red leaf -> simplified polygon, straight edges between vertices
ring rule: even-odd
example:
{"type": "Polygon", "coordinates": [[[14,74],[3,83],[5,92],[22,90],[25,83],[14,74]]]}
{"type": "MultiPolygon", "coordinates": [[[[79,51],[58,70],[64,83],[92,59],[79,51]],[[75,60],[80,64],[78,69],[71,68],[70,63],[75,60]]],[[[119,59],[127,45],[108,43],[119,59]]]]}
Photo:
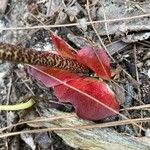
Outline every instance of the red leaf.
{"type": "Polygon", "coordinates": [[[107,108],[105,107],[109,107],[117,112],[119,111],[119,105],[115,97],[113,92],[111,90],[104,82],[89,78],[81,77],[75,74],[67,72],[67,71],[48,69],[44,67],[35,68],[35,67],[30,66],[30,68],[29,73],[39,80],[47,87],[54,87],[54,91],[59,100],[63,102],[68,102],[72,103],[75,108],[76,112],[78,116],[84,119],[95,120],[103,119],[103,118],[114,115],[115,113],[107,108]],[[103,106],[102,103],[105,105],[107,106],[103,106]],[[89,95],[84,95],[87,94],[89,95]]]}
{"type": "Polygon", "coordinates": [[[109,80],[111,79],[110,62],[110,61],[107,54],[104,50],[100,49],[95,49],[91,47],[86,47],[82,48],[78,53],[77,58],[78,61],[85,64],[94,71],[95,71],[98,76],[104,79],[109,80]]]}
{"type": "Polygon", "coordinates": [[[116,99],[114,94],[108,86],[108,85],[103,82],[102,82],[88,78],[82,79],[80,77],[80,79],[67,82],[68,84],[89,95],[96,99],[98,101],[96,101],[89,97],[85,95],[84,95],[80,92],[74,90],[67,86],[62,84],[58,86],[55,86],[54,89],[55,94],[59,100],[59,101],[66,102],[70,102],[74,107],[78,116],[81,118],[91,120],[97,120],[105,118],[112,115],[116,114],[116,113],[105,107],[110,107],[112,109],[117,112],[119,111],[119,104],[116,99]],[[103,106],[102,103],[107,106],[103,106]]]}
{"type": "Polygon", "coordinates": [[[65,57],[71,58],[72,59],[76,59],[76,51],[66,42],[58,36],[54,34],[52,34],[52,41],[55,46],[58,53],[65,57]]]}
{"type": "Polygon", "coordinates": [[[72,80],[74,79],[78,79],[79,77],[79,76],[73,73],[63,70],[47,67],[34,67],[29,65],[28,69],[28,73],[38,80],[42,82],[46,87],[53,87],[57,85],[58,85],[62,84],[58,81],[54,79],[47,75],[48,74],[57,78],[58,79],[64,81],[62,82],[67,82],[72,80]],[[48,73],[46,74],[42,73],[41,71],[46,72],[44,73],[48,73]]]}

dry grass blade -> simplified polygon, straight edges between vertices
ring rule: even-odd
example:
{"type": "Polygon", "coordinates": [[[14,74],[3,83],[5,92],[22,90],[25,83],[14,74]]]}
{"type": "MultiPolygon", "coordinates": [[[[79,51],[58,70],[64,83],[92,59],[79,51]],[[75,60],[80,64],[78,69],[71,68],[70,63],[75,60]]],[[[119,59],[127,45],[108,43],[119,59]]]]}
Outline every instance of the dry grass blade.
{"type": "Polygon", "coordinates": [[[112,122],[99,124],[90,125],[76,126],[68,127],[52,128],[48,128],[40,129],[30,130],[15,132],[0,134],[0,138],[2,138],[12,136],[21,134],[26,133],[37,133],[51,131],[66,131],[71,130],[86,129],[102,128],[117,126],[124,125],[132,124],[132,123],[136,124],[137,123],[146,122],[150,121],[150,120],[149,116],[148,118],[142,118],[134,119],[130,119],[119,121],[112,122]]]}
{"type": "Polygon", "coordinates": [[[6,127],[0,129],[0,132],[4,132],[3,131],[8,129],[11,128],[21,125],[26,124],[39,122],[43,122],[57,120],[65,118],[75,117],[75,115],[70,115],[70,114],[66,116],[55,116],[57,117],[53,116],[55,117],[45,118],[41,118],[33,120],[18,122],[20,123],[13,124],[6,127]]]}
{"type": "Polygon", "coordinates": [[[146,104],[146,105],[135,106],[133,107],[122,109],[121,110],[121,111],[128,110],[135,110],[142,109],[146,109],[150,108],[150,104],[146,104]]]}
{"type": "MultiPolygon", "coordinates": [[[[16,27],[4,28],[0,28],[0,30],[7,30],[5,31],[12,30],[30,30],[34,29],[49,28],[53,28],[66,27],[77,26],[81,24],[79,23],[70,23],[72,24],[67,24],[53,25],[47,25],[37,26],[27,27],[29,26],[25,27],[16,27]]],[[[86,21],[87,25],[91,25],[92,23],[94,24],[98,23],[113,22],[121,21],[126,20],[139,19],[137,18],[149,17],[150,15],[150,14],[143,14],[145,15],[141,15],[130,17],[121,18],[115,19],[102,20],[94,21],[90,22],[92,21],[87,22],[86,21]]]]}

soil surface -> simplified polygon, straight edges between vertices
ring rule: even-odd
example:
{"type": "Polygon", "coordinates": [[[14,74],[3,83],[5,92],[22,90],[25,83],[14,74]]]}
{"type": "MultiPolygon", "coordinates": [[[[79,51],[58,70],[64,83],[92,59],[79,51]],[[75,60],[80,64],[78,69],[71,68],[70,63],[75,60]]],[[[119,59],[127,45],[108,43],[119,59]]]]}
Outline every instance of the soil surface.
{"type": "MultiPolygon", "coordinates": [[[[150,37],[150,14],[150,2],[147,0],[143,1],[139,0],[130,0],[125,2],[113,0],[108,1],[104,0],[100,1],[96,0],[91,0],[87,1],[83,0],[78,1],[76,0],[30,0],[25,1],[21,0],[9,0],[11,1],[0,0],[0,42],[10,43],[28,48],[32,48],[39,51],[45,50],[49,51],[54,50],[54,46],[51,41],[50,30],[56,33],[70,44],[74,49],[78,50],[87,45],[91,45],[106,48],[111,57],[111,64],[113,79],[116,83],[112,87],[118,97],[121,107],[120,113],[131,119],[141,119],[150,117],[150,37]]],[[[46,88],[43,84],[36,80],[27,73],[26,67],[22,64],[17,64],[0,60],[0,104],[15,104],[27,101],[32,97],[36,103],[32,108],[26,110],[16,111],[0,111],[0,127],[3,128],[22,121],[34,120],[39,118],[73,114],[74,110],[71,104],[66,104],[59,102],[53,93],[52,89],[46,88]]],[[[56,131],[49,131],[38,133],[24,133],[18,135],[5,137],[0,139],[0,149],[8,149],[15,150],[20,149],[43,150],[50,149],[54,150],[61,149],[65,150],[82,149],[100,149],[100,147],[93,144],[88,148],[84,146],[88,143],[84,142],[86,135],[82,130],[77,136],[69,131],[65,134],[56,131]],[[82,136],[84,137],[81,146],[80,141],[82,136]]],[[[130,122],[129,125],[125,124],[111,127],[107,132],[113,133],[123,136],[125,135],[129,138],[134,137],[139,145],[143,142],[140,141],[145,139],[142,149],[146,149],[150,148],[150,142],[148,142],[150,135],[150,124],[149,120],[138,123],[140,128],[130,122]]],[[[53,127],[64,127],[68,124],[58,120],[52,124],[46,123],[26,123],[1,131],[1,135],[14,132],[53,127]]],[[[123,118],[117,115],[95,122],[85,121],[79,118],[70,121],[69,126],[74,125],[83,125],[107,123],[113,121],[119,121],[123,118]]],[[[93,131],[93,140],[94,134],[100,132],[97,130],[93,131]]],[[[92,135],[92,132],[86,132],[92,135]]],[[[105,149],[110,149],[109,146],[105,149]]],[[[91,136],[89,139],[92,140],[91,136]]]]}

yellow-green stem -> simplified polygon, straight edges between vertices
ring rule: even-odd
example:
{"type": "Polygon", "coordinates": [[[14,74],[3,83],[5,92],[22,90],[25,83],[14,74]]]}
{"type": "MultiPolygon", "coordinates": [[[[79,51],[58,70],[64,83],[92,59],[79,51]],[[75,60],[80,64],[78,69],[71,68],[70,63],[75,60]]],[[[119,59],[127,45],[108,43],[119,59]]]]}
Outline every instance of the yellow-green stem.
{"type": "Polygon", "coordinates": [[[30,100],[24,103],[17,104],[11,105],[0,105],[0,110],[23,110],[29,108],[35,104],[34,100],[32,99],[30,99],[30,100]]]}

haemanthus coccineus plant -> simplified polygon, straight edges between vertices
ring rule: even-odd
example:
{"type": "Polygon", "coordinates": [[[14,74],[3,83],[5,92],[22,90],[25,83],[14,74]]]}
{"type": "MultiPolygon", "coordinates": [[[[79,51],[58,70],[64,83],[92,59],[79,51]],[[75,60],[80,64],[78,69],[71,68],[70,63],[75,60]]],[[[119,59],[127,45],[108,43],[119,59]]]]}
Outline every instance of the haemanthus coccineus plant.
{"type": "Polygon", "coordinates": [[[33,76],[37,79],[41,81],[46,87],[52,87],[56,96],[60,102],[67,102],[71,103],[74,107],[77,115],[81,118],[91,120],[98,120],[103,119],[109,116],[115,115],[119,110],[119,104],[114,93],[106,83],[102,79],[107,80],[111,80],[111,76],[110,61],[107,54],[104,50],[97,48],[89,47],[85,47],[80,50],[76,53],[66,42],[56,35],[52,34],[52,41],[55,45],[57,54],[77,61],[83,64],[89,68],[101,78],[97,79],[78,74],[73,73],[69,71],[51,68],[41,67],[34,68],[31,66],[28,71],[33,76]]]}
{"type": "Polygon", "coordinates": [[[63,102],[67,102],[71,103],[74,107],[77,115],[83,119],[94,120],[98,120],[114,115],[119,112],[119,104],[114,93],[110,88],[102,79],[111,80],[111,75],[110,62],[108,57],[105,51],[101,49],[97,48],[89,47],[85,47],[78,51],[79,52],[74,51],[72,47],[67,44],[66,42],[56,35],[52,34],[52,41],[56,48],[55,54],[47,52],[37,52],[24,49],[24,53],[22,48],[7,44],[0,43],[0,58],[6,60],[25,63],[32,65],[28,65],[28,73],[32,75],[35,78],[41,81],[45,86],[49,88],[53,88],[55,94],[59,101],[63,102]],[[85,76],[84,74],[89,72],[91,70],[97,74],[101,79],[97,79],[85,76]]]}

